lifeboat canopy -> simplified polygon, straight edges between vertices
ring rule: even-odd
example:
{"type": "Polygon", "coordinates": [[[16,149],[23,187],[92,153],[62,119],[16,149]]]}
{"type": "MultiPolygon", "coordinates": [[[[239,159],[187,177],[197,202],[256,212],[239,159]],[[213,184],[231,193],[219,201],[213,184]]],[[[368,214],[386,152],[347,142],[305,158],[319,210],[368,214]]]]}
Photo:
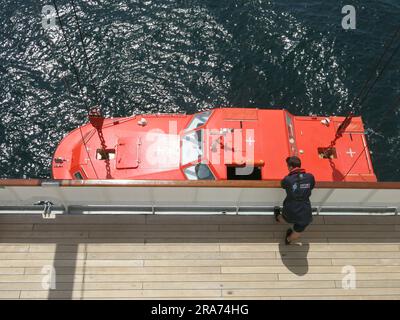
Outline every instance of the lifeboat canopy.
{"type": "Polygon", "coordinates": [[[111,179],[160,180],[279,180],[288,173],[285,159],[289,156],[297,155],[302,161],[302,166],[309,172],[313,173],[317,181],[376,181],[361,117],[352,117],[350,121],[345,117],[303,116],[294,116],[286,110],[270,110],[247,108],[220,108],[190,115],[182,114],[146,114],[120,118],[105,118],[90,122],[69,133],[60,143],[56,150],[52,163],[52,171],[54,179],[111,179]],[[341,135],[332,145],[340,127],[341,135]],[[346,119],[347,123],[344,129],[342,124],[346,119]]]}

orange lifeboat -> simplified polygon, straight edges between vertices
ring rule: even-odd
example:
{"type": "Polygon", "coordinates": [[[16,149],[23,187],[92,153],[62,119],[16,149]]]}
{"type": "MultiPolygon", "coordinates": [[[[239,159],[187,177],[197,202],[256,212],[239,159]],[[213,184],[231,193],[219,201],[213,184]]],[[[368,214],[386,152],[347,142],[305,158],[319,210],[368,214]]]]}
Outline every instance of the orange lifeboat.
{"type": "Polygon", "coordinates": [[[293,155],[299,156],[305,169],[314,174],[317,181],[376,181],[361,117],[339,117],[295,116],[284,110],[265,110],[246,108],[220,108],[191,115],[175,114],[152,114],[120,118],[103,118],[99,115],[92,117],[89,123],[72,131],[60,143],[54,155],[52,166],[52,171],[54,179],[106,179],[165,180],[278,180],[287,174],[286,157],[293,155]]]}

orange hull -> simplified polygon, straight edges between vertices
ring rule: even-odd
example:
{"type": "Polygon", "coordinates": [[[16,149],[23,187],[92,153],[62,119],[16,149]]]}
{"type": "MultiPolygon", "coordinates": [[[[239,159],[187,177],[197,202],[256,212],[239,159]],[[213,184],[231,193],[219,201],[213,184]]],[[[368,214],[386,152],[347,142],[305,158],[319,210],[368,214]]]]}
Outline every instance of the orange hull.
{"type": "Polygon", "coordinates": [[[125,118],[114,118],[104,119],[96,128],[89,123],[73,131],[62,140],[55,153],[52,165],[53,177],[57,179],[100,179],[171,180],[275,180],[280,179],[287,174],[286,157],[296,155],[300,157],[304,168],[315,175],[317,181],[376,181],[367,144],[361,117],[354,117],[328,156],[324,151],[335,137],[336,131],[345,118],[339,117],[294,116],[285,110],[265,110],[242,108],[222,108],[192,115],[144,115],[125,118]]]}

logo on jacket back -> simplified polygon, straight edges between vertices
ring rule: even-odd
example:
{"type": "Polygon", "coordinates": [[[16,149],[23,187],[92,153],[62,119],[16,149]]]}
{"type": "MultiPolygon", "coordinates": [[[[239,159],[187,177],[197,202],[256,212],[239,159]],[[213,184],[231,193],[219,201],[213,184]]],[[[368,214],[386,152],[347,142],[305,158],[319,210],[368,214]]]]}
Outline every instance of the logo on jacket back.
{"type": "MultiPolygon", "coordinates": [[[[301,189],[309,189],[311,188],[311,184],[309,183],[297,183],[299,182],[292,184],[292,192],[295,192],[298,188],[301,189]]],[[[304,177],[304,175],[303,174],[299,174],[299,179],[303,179],[304,177]]]]}

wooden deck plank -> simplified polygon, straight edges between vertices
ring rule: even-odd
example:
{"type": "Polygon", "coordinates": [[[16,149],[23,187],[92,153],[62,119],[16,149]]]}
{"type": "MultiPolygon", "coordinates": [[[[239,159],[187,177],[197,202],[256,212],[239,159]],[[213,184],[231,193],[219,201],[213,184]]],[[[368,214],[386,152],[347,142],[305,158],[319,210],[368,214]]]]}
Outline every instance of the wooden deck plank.
{"type": "Polygon", "coordinates": [[[246,281],[232,282],[214,282],[202,281],[200,282],[143,282],[143,288],[146,289],[160,290],[169,289],[173,289],[177,290],[184,289],[244,289],[252,288],[267,289],[274,289],[278,288],[282,289],[293,288],[335,288],[335,281],[314,281],[310,282],[290,281],[264,281],[250,282],[246,281]]]}
{"type": "MultiPolygon", "coordinates": [[[[54,266],[55,268],[62,267],[125,267],[142,267],[144,264],[143,260],[127,260],[129,259],[121,260],[83,260],[85,259],[77,260],[73,259],[61,260],[56,260],[53,259],[49,260],[30,260],[29,263],[25,260],[0,260],[0,268],[7,267],[33,267],[54,266]]],[[[192,266],[196,266],[194,263],[192,266]]]]}
{"type": "Polygon", "coordinates": [[[255,297],[260,296],[264,297],[275,296],[291,296],[296,297],[309,296],[313,296],[317,298],[323,296],[335,296],[339,297],[356,296],[374,296],[379,295],[383,296],[388,295],[400,295],[400,288],[369,288],[349,289],[335,288],[337,289],[323,288],[314,288],[310,289],[306,288],[300,288],[292,289],[248,289],[222,290],[223,297],[228,297],[233,296],[240,297],[251,296],[255,297]]]}
{"type": "MultiPolygon", "coordinates": [[[[144,266],[217,266],[226,267],[233,266],[237,267],[258,266],[284,266],[283,262],[279,259],[238,259],[234,260],[230,259],[210,260],[202,259],[204,260],[170,260],[165,259],[161,260],[144,260],[144,266]]],[[[291,265],[309,265],[307,264],[318,266],[332,265],[331,259],[313,259],[308,261],[305,259],[293,259],[290,261],[291,265]]]]}
{"type": "MultiPolygon", "coordinates": [[[[246,282],[208,282],[204,281],[190,282],[130,282],[90,282],[86,283],[78,282],[74,284],[74,290],[130,290],[134,289],[155,290],[198,290],[231,289],[247,289],[251,288],[264,289],[288,289],[297,288],[312,289],[335,288],[335,281],[324,281],[302,282],[291,281],[281,282],[274,281],[246,282]]],[[[10,290],[19,291],[31,290],[36,291],[48,291],[43,286],[41,282],[37,281],[38,282],[25,282],[21,283],[13,282],[0,282],[0,291],[10,290]]],[[[56,290],[62,291],[68,289],[70,283],[64,283],[57,283],[56,290]]],[[[378,286],[368,286],[367,287],[375,288],[378,286]]]]}
{"type": "MultiPolygon", "coordinates": [[[[88,298],[86,299],[97,298],[167,298],[169,299],[174,297],[189,298],[205,297],[216,298],[221,298],[221,290],[217,289],[218,290],[96,290],[72,291],[72,298],[75,299],[88,298]]],[[[45,299],[49,297],[47,291],[31,291],[21,291],[21,298],[24,299],[28,298],[41,299],[45,299]]],[[[52,299],[63,299],[71,297],[71,293],[68,291],[54,290],[52,293],[52,299]]]]}
{"type": "MultiPolygon", "coordinates": [[[[261,237],[255,237],[247,238],[243,236],[239,237],[231,236],[233,237],[215,237],[209,238],[203,235],[201,238],[185,238],[181,237],[161,238],[146,238],[144,242],[151,244],[163,244],[180,243],[184,241],[187,243],[195,244],[196,243],[209,243],[230,244],[240,243],[243,244],[252,244],[269,243],[273,243],[278,244],[282,242],[284,233],[282,233],[282,237],[274,238],[270,235],[261,237]]],[[[327,237],[322,239],[313,239],[313,241],[320,243],[329,243],[327,237]]],[[[116,241],[117,239],[113,239],[116,241]]]]}
{"type": "MultiPolygon", "coordinates": [[[[166,276],[170,274],[179,274],[184,273],[188,274],[193,273],[209,274],[216,273],[220,273],[220,267],[78,267],[74,268],[66,267],[58,267],[57,270],[57,274],[88,274],[86,275],[93,274],[162,274],[166,276]]],[[[43,268],[29,267],[25,267],[25,274],[41,274],[43,268]]],[[[1,267],[0,272],[1,274],[1,267]]]]}
{"type": "MultiPolygon", "coordinates": [[[[311,242],[313,243],[308,243],[308,246],[294,245],[283,248],[285,252],[299,251],[322,252],[327,252],[331,253],[340,252],[372,252],[398,252],[400,251],[398,243],[392,244],[370,243],[363,244],[355,243],[342,243],[338,244],[336,243],[326,244],[311,242]]],[[[222,252],[226,251],[231,252],[251,252],[274,251],[278,251],[280,245],[272,243],[270,244],[262,243],[249,245],[240,243],[236,244],[223,244],[220,246],[222,252]]],[[[304,241],[301,242],[305,243],[304,241]]]]}
{"type": "Polygon", "coordinates": [[[32,224],[0,224],[0,232],[7,231],[32,231],[34,227],[34,225],[32,224]]]}
{"type": "MultiPolygon", "coordinates": [[[[319,300],[398,300],[400,299],[400,295],[385,295],[379,296],[372,295],[364,296],[360,296],[354,295],[356,296],[321,296],[317,298],[319,300]]],[[[316,300],[315,296],[300,296],[302,297],[296,296],[293,297],[287,296],[279,298],[282,300],[316,300]]],[[[253,298],[256,299],[258,298],[253,298]]]]}
{"type": "MultiPolygon", "coordinates": [[[[400,232],[390,232],[378,231],[374,232],[366,231],[354,231],[350,232],[342,231],[307,231],[304,235],[303,239],[324,238],[333,239],[337,238],[352,239],[352,238],[359,239],[363,239],[364,237],[370,239],[388,239],[395,240],[400,239],[400,232]]],[[[282,234],[274,231],[274,238],[281,238],[282,234]]]]}
{"type": "MultiPolygon", "coordinates": [[[[111,282],[115,283],[136,282],[202,282],[206,281],[221,282],[242,282],[244,283],[260,281],[277,281],[279,277],[275,274],[264,274],[260,275],[252,274],[228,274],[224,275],[220,274],[169,274],[168,276],[155,274],[132,274],[134,275],[125,274],[121,275],[117,274],[105,274],[91,275],[81,274],[72,276],[57,274],[57,282],[63,283],[70,282],[78,283],[85,281],[85,283],[98,282],[102,283],[111,282]]],[[[37,282],[41,283],[43,279],[43,274],[22,274],[18,275],[12,274],[10,275],[0,275],[0,283],[4,282],[9,283],[17,282],[24,283],[28,282],[32,283],[37,282]]]]}
{"type": "Polygon", "coordinates": [[[20,298],[20,291],[15,291],[7,290],[5,291],[0,291],[0,299],[16,299],[20,298]]]}
{"type": "MultiPolygon", "coordinates": [[[[11,260],[30,260],[28,261],[37,260],[50,260],[54,259],[55,254],[54,252],[50,253],[42,253],[20,252],[16,253],[12,252],[14,253],[0,253],[0,261],[11,260]]],[[[62,253],[58,253],[57,256],[58,259],[82,259],[86,258],[84,253],[79,253],[77,254],[69,252],[64,252],[62,253]]]]}
{"type": "Polygon", "coordinates": [[[19,216],[1,215],[0,220],[0,298],[45,299],[263,299],[400,299],[400,236],[399,232],[400,218],[392,216],[326,216],[315,217],[314,222],[305,232],[300,244],[286,247],[282,242],[287,225],[275,225],[272,216],[125,216],[61,216],[53,220],[44,220],[39,216],[19,216]],[[354,266],[356,271],[356,290],[342,290],[343,268],[347,265],[354,266]],[[42,286],[43,266],[55,266],[56,276],[56,289],[50,291],[42,286]]]}
{"type": "MultiPolygon", "coordinates": [[[[89,243],[87,244],[79,244],[78,252],[97,253],[105,253],[104,257],[109,257],[110,253],[115,254],[122,254],[121,259],[125,253],[152,253],[156,254],[169,253],[200,253],[205,252],[209,253],[214,252],[219,252],[219,244],[159,244],[149,245],[151,244],[131,243],[125,243],[105,244],[101,243],[97,244],[89,243]]],[[[50,253],[59,252],[76,252],[76,246],[70,245],[39,244],[31,244],[29,248],[29,252],[35,252],[39,253],[46,252],[50,253]]]]}
{"type": "Polygon", "coordinates": [[[24,268],[22,267],[18,268],[12,267],[0,267],[0,276],[3,275],[9,275],[24,274],[24,268]]]}
{"type": "MultiPolygon", "coordinates": [[[[43,274],[37,275],[28,275],[24,274],[14,275],[16,274],[8,275],[4,275],[0,274],[0,283],[22,283],[20,284],[27,283],[42,283],[43,279],[43,274]]],[[[73,277],[61,275],[57,275],[57,282],[63,283],[74,282],[78,283],[83,281],[84,279],[84,275],[76,275],[73,277]]]]}
{"type": "Polygon", "coordinates": [[[398,219],[395,215],[387,216],[374,216],[370,215],[366,216],[348,215],[349,216],[334,215],[329,216],[324,216],[324,220],[326,224],[345,225],[355,224],[358,225],[363,224],[382,225],[395,225],[399,223],[398,219]]]}
{"type": "MultiPolygon", "coordinates": [[[[28,243],[41,244],[48,244],[55,243],[58,245],[77,245],[89,243],[93,244],[98,243],[102,244],[107,243],[111,244],[114,243],[122,244],[120,243],[133,244],[145,244],[145,238],[130,238],[126,239],[120,238],[110,238],[106,239],[102,238],[91,238],[91,239],[83,237],[79,238],[57,237],[47,237],[44,235],[38,237],[26,238],[22,237],[16,238],[9,238],[1,237],[0,233],[0,243],[17,243],[24,244],[28,243]]],[[[200,239],[196,243],[204,242],[204,239],[200,239]]],[[[169,241],[172,239],[168,239],[165,241],[169,241]]],[[[192,242],[196,239],[194,239],[189,242],[192,242]]],[[[146,242],[150,242],[147,239],[146,242]]],[[[160,243],[158,240],[156,243],[160,243]]]]}
{"type": "MultiPolygon", "coordinates": [[[[307,227],[307,231],[313,232],[317,231],[321,232],[334,231],[340,231],[342,232],[351,231],[368,232],[366,231],[377,232],[391,232],[400,231],[396,227],[396,225],[382,224],[383,225],[363,224],[356,224],[342,225],[344,224],[318,225],[313,224],[307,227]]],[[[261,231],[265,232],[270,231],[285,230],[288,228],[288,224],[273,225],[269,224],[245,225],[239,225],[220,225],[220,231],[261,231]]]]}
{"type": "Polygon", "coordinates": [[[264,232],[216,232],[208,231],[210,232],[200,231],[186,231],[176,232],[160,231],[156,232],[152,231],[142,232],[124,232],[126,231],[118,232],[110,232],[106,231],[102,232],[90,231],[88,236],[91,238],[123,238],[127,239],[132,237],[133,238],[170,238],[177,239],[181,238],[186,239],[192,239],[190,238],[198,239],[221,238],[219,239],[228,238],[234,238],[236,239],[241,238],[250,239],[254,238],[271,239],[275,236],[272,232],[268,233],[264,232]]]}
{"type": "Polygon", "coordinates": [[[18,215],[20,214],[11,215],[13,214],[2,214],[0,217],[0,224],[74,224],[78,225],[87,224],[114,224],[118,225],[120,224],[124,225],[129,224],[146,224],[146,215],[118,215],[117,217],[113,215],[58,215],[55,220],[51,220],[43,219],[40,214],[34,214],[30,215],[24,214],[18,215]]]}
{"type": "MultiPolygon", "coordinates": [[[[74,283],[73,287],[74,291],[87,290],[139,290],[143,288],[143,284],[140,282],[113,283],[79,283],[74,283]]],[[[48,289],[43,286],[41,282],[27,282],[21,283],[9,282],[11,283],[4,282],[0,282],[0,292],[7,290],[30,291],[44,291],[44,293],[48,294],[48,289]]],[[[70,283],[57,283],[55,290],[60,291],[64,291],[70,289],[70,283]]]]}
{"type": "Polygon", "coordinates": [[[276,257],[275,252],[249,253],[250,254],[239,252],[240,253],[230,252],[155,252],[135,253],[131,253],[120,252],[116,253],[87,253],[87,260],[94,259],[133,259],[158,260],[162,259],[167,260],[190,260],[194,259],[199,260],[205,260],[217,259],[221,260],[230,259],[275,259],[276,257]]]}
{"type": "MultiPolygon", "coordinates": [[[[369,259],[374,259],[378,258],[383,259],[400,259],[400,252],[381,252],[371,251],[367,252],[347,251],[342,252],[338,251],[334,252],[324,252],[320,251],[315,252],[311,251],[312,252],[308,252],[307,257],[309,259],[317,259],[315,258],[321,259],[325,258],[326,259],[330,258],[339,260],[340,259],[365,259],[365,261],[369,261],[369,259]]],[[[290,251],[292,252],[286,252],[285,259],[294,259],[305,256],[303,252],[290,251]]]]}
{"type": "Polygon", "coordinates": [[[3,243],[1,244],[0,245],[0,253],[10,253],[14,252],[18,253],[23,252],[28,252],[29,250],[29,244],[11,244],[3,243]]]}
{"type": "MultiPolygon", "coordinates": [[[[222,273],[279,273],[279,274],[283,273],[302,272],[303,269],[299,265],[299,267],[295,266],[291,269],[283,267],[270,266],[266,267],[221,267],[222,273]]],[[[382,273],[400,272],[400,266],[379,266],[379,268],[372,266],[357,266],[357,273],[361,273],[365,272],[369,273],[378,271],[382,273]]],[[[342,266],[310,266],[307,271],[309,273],[342,273],[342,266]]]]}
{"type": "MultiPolygon", "coordinates": [[[[399,288],[400,286],[400,279],[394,280],[395,279],[385,280],[370,280],[372,279],[365,280],[361,280],[357,279],[356,284],[357,288],[399,288]]],[[[342,286],[342,282],[336,280],[335,283],[336,287],[338,287],[338,288],[342,286]]]]}
{"type": "MultiPolygon", "coordinates": [[[[282,274],[278,274],[279,281],[291,281],[295,280],[302,281],[307,281],[330,280],[336,280],[341,281],[343,279],[343,275],[340,271],[340,273],[308,273],[303,275],[299,275],[291,273],[282,274]]],[[[362,273],[357,273],[356,277],[357,281],[364,280],[400,280],[400,272],[393,272],[387,273],[379,272],[379,268],[375,268],[378,269],[376,272],[362,273]]]]}
{"type": "Polygon", "coordinates": [[[400,266],[400,259],[395,259],[385,258],[375,259],[371,258],[367,259],[353,259],[350,258],[346,259],[332,259],[332,264],[342,266],[347,265],[351,265],[356,267],[361,266],[400,266]]]}
{"type": "Polygon", "coordinates": [[[24,231],[20,232],[14,231],[2,231],[0,234],[0,240],[8,238],[12,238],[15,239],[20,238],[29,240],[37,238],[51,239],[64,238],[72,238],[76,239],[83,238],[88,238],[89,232],[71,231],[67,232],[65,231],[53,232],[55,231],[43,232],[28,232],[24,231]]]}
{"type": "MultiPolygon", "coordinates": [[[[163,224],[161,225],[170,224],[208,224],[229,225],[236,224],[240,225],[255,224],[267,224],[276,225],[273,215],[263,216],[256,216],[220,215],[182,215],[178,216],[168,215],[152,215],[147,217],[146,224],[163,224]]],[[[313,224],[317,225],[320,224],[324,224],[324,217],[320,216],[314,216],[313,224]]]]}
{"type": "Polygon", "coordinates": [[[150,225],[159,224],[163,225],[174,224],[192,225],[207,224],[215,225],[228,224],[238,224],[242,225],[249,224],[274,224],[274,220],[272,215],[268,216],[248,216],[226,215],[171,215],[150,215],[152,216],[147,216],[146,223],[150,225]]]}
{"type": "MultiPolygon", "coordinates": [[[[157,225],[123,224],[119,225],[113,224],[84,224],[80,225],[74,224],[36,224],[32,226],[34,231],[41,231],[45,232],[54,231],[84,231],[117,232],[123,232],[134,233],[147,231],[152,232],[183,231],[199,231],[214,232],[220,230],[218,225],[201,224],[197,225],[157,225]]],[[[395,231],[393,226],[392,230],[386,230],[389,231],[395,231]]],[[[16,229],[17,231],[19,225],[12,225],[17,226],[16,229]]],[[[271,229],[273,229],[273,225],[271,229]]]]}

